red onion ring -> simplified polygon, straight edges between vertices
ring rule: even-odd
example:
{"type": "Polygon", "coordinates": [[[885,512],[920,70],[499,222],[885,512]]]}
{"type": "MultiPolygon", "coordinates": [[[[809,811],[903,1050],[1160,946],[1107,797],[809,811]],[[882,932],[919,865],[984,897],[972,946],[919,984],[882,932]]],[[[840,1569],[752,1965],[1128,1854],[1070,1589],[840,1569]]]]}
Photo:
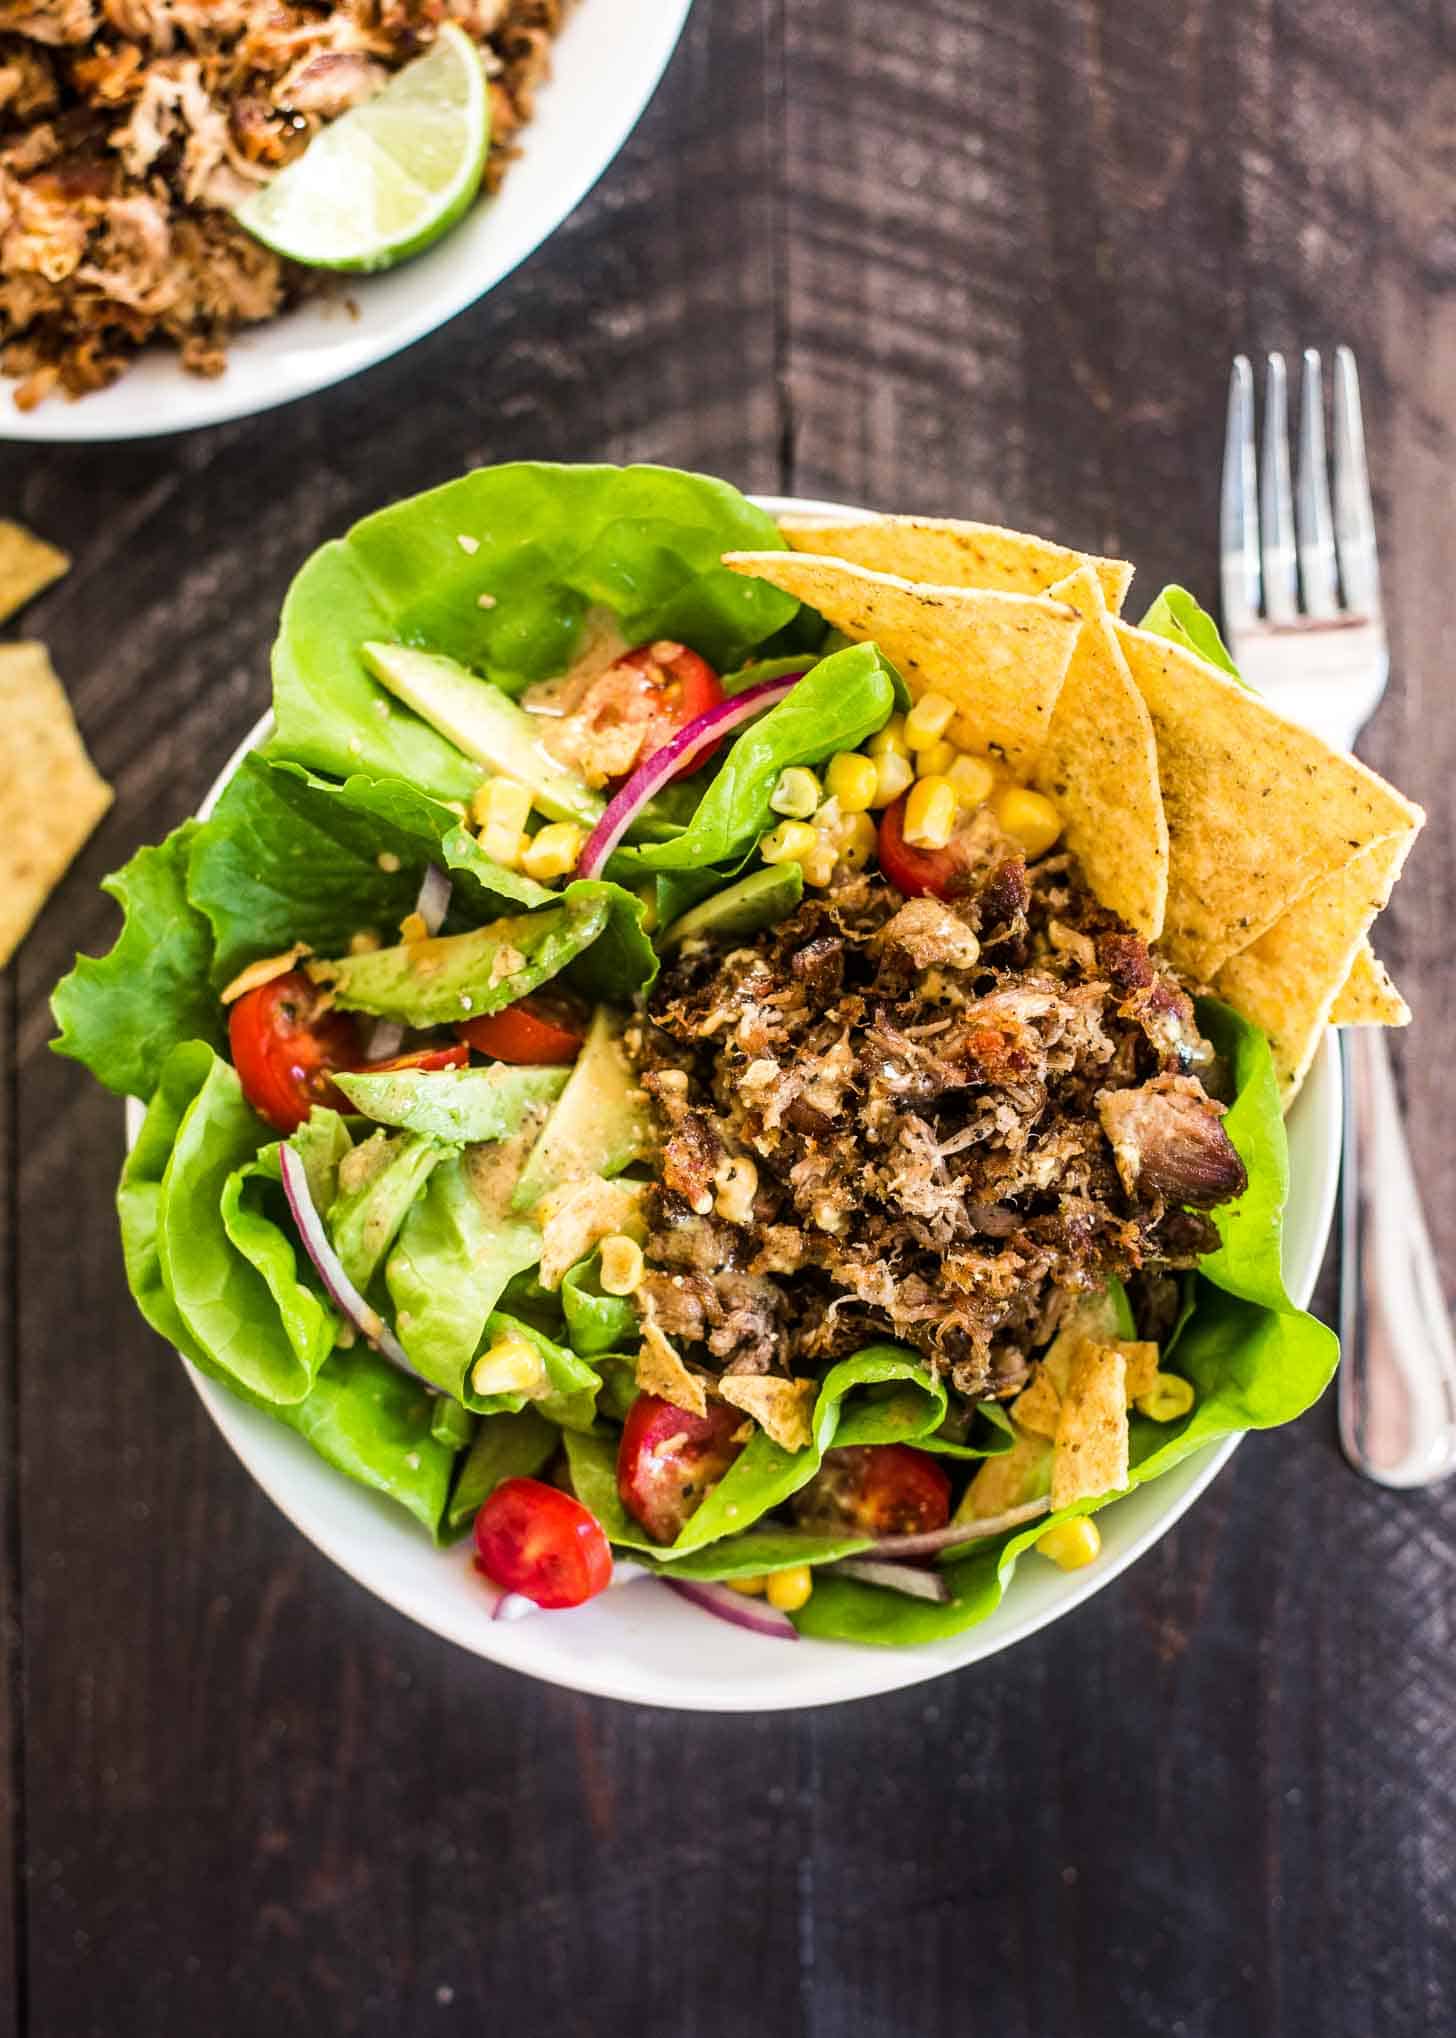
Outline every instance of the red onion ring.
{"type": "Polygon", "coordinates": [[[937,1531],[878,1538],[868,1555],[872,1558],[905,1557],[932,1555],[959,1545],[992,1538],[1034,1520],[1050,1511],[1050,1498],[1043,1497],[983,1520],[950,1525],[937,1531]]]}
{"type": "Polygon", "coordinates": [[[452,882],[443,870],[432,863],[427,868],[423,877],[414,910],[424,923],[428,935],[436,936],[448,912],[452,894],[452,882]]]}
{"type": "Polygon", "coordinates": [[[787,1615],[755,1599],[735,1591],[723,1584],[666,1576],[663,1581],[670,1589],[702,1610],[736,1626],[766,1637],[797,1641],[798,1633],[787,1615]]]}
{"type": "Polygon", "coordinates": [[[804,675],[800,673],[765,681],[715,705],[685,725],[668,742],[639,764],[608,804],[603,815],[590,834],[578,860],[577,877],[595,879],[643,806],[688,762],[735,727],[784,698],[804,675]]]}
{"type": "Polygon", "coordinates": [[[280,1164],[284,1191],[302,1242],[330,1298],[375,1349],[392,1364],[415,1379],[424,1379],[410,1363],[395,1335],[362,1296],[350,1280],[329,1239],[311,1195],[304,1166],[296,1151],[284,1142],[280,1149],[280,1164]]]}
{"type": "Polygon", "coordinates": [[[839,1575],[915,1598],[938,1603],[947,1603],[952,1595],[941,1572],[916,1566],[867,1558],[846,1558],[829,1567],[829,1575],[839,1575]]]}

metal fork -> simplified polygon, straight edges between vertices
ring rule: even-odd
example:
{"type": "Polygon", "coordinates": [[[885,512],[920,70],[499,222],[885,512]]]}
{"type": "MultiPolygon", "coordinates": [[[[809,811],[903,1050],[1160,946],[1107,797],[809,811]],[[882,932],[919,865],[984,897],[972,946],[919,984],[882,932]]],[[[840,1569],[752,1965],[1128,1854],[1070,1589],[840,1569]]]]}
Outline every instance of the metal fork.
{"type": "MultiPolygon", "coordinates": [[[[1221,513],[1221,575],[1225,631],[1243,675],[1281,709],[1339,747],[1349,750],[1385,690],[1388,662],[1356,362],[1343,346],[1335,355],[1332,504],[1327,458],[1321,357],[1314,349],[1303,354],[1297,478],[1291,483],[1286,367],[1279,352],[1267,357],[1262,463],[1256,458],[1254,377],[1247,357],[1235,359],[1230,389],[1221,513]]],[[[1372,1480],[1392,1487],[1428,1486],[1456,1471],[1456,1350],[1402,1122],[1383,1028],[1363,1026],[1343,1030],[1344,1122],[1341,1217],[1339,1424],[1344,1451],[1354,1467],[1372,1480]]]]}

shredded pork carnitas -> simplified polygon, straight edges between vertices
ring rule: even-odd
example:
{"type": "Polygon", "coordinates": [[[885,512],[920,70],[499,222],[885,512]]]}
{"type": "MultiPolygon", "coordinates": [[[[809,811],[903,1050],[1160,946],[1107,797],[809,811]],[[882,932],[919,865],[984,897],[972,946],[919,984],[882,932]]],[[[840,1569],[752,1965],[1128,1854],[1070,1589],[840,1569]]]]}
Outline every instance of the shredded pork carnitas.
{"type": "Polygon", "coordinates": [[[968,1397],[1013,1393],[1070,1299],[1139,1272],[1150,1295],[1218,1242],[1205,1210],[1241,1192],[1247,1177],[1207,1087],[1217,1074],[1187,991],[1138,935],[1091,899],[1066,854],[1027,865],[984,815],[978,857],[962,898],[906,900],[876,873],[806,899],[793,917],[744,946],[700,944],[667,966],[629,1040],[662,1119],[662,1142],[644,1289],[658,1325],[675,1344],[729,1372],[803,1372],[881,1336],[918,1347],[968,1397]],[[715,1207],[728,1160],[747,1157],[758,1171],[751,1218],[733,1223],[715,1207]]]}
{"type": "Polygon", "coordinates": [[[0,360],[20,381],[16,401],[28,409],[56,389],[76,397],[114,381],[145,341],[161,338],[180,348],[183,366],[202,375],[221,372],[227,339],[321,287],[320,275],[283,262],[234,223],[229,210],[300,152],[318,126],[373,95],[395,70],[423,51],[444,19],[456,20],[480,46],[490,91],[492,130],[485,189],[497,188],[532,105],[567,0],[343,0],[337,5],[306,4],[306,0],[0,0],[0,360]]]}

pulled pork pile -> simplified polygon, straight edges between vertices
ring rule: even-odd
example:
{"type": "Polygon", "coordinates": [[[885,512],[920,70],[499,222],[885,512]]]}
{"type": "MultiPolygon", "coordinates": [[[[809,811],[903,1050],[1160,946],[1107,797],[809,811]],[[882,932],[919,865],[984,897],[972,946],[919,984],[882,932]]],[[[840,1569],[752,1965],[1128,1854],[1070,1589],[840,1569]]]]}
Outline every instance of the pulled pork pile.
{"type": "Polygon", "coordinates": [[[330,6],[301,0],[0,0],[0,361],[21,380],[16,400],[26,410],[57,388],[75,397],[113,382],[148,339],[171,341],[193,373],[221,373],[228,337],[322,287],[320,275],[283,262],[233,223],[229,210],[301,151],[316,128],[379,90],[391,72],[422,52],[444,19],[455,19],[479,44],[489,83],[493,132],[484,188],[496,190],[549,62],[549,48],[568,0],[345,0],[330,6]]]}
{"type": "Polygon", "coordinates": [[[1071,1298],[1142,1270],[1150,1290],[1218,1244],[1205,1210],[1243,1191],[1246,1173],[1220,1122],[1213,1051],[1198,1032],[1191,997],[1139,936],[1090,898],[1066,854],[1028,867],[986,814],[968,890],[950,906],[928,896],[907,901],[874,872],[807,899],[791,918],[744,946],[689,948],[666,968],[628,1042],[663,1123],[659,1178],[649,1194],[649,1269],[638,1300],[667,1338],[702,1348],[728,1373],[803,1372],[885,1335],[917,1347],[968,1398],[1015,1393],[1071,1298]]]}

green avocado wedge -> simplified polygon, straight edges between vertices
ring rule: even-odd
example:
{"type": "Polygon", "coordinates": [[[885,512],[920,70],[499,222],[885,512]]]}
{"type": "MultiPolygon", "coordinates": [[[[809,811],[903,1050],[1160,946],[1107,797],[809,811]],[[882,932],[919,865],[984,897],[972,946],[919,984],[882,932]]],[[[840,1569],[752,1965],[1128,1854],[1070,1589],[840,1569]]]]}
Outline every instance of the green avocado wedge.
{"type": "Polygon", "coordinates": [[[428,1071],[409,1068],[380,1074],[361,1072],[337,1076],[337,1086],[361,1113],[376,1123],[418,1133],[448,1143],[469,1144],[499,1140],[514,1132],[532,1106],[551,1103],[565,1087],[569,1075],[565,1068],[496,1065],[428,1071]]]}
{"type": "Polygon", "coordinates": [[[607,925],[608,907],[604,900],[568,901],[533,913],[503,919],[476,930],[306,965],[313,980],[329,987],[338,1006],[429,1028],[495,1012],[548,981],[594,941],[607,925]]]}
{"type": "Polygon", "coordinates": [[[527,1161],[511,1206],[517,1212],[532,1210],[552,1189],[592,1176],[613,1177],[649,1151],[652,1134],[652,1112],[622,1049],[619,1027],[605,1007],[595,1013],[584,1046],[527,1161]]]}

